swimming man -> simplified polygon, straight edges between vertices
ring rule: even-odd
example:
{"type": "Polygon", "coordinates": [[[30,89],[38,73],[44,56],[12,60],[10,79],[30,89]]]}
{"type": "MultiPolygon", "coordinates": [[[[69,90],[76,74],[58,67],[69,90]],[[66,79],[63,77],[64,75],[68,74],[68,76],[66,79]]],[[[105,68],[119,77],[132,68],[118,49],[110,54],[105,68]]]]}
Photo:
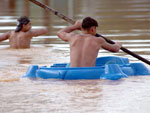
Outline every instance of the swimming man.
{"type": "Polygon", "coordinates": [[[9,39],[10,48],[20,49],[21,48],[30,48],[30,42],[32,38],[32,37],[36,37],[37,36],[46,34],[49,31],[45,28],[36,30],[31,30],[31,23],[29,18],[25,16],[22,16],[24,17],[20,17],[17,21],[18,21],[17,27],[15,31],[10,31],[1,35],[0,36],[0,41],[6,40],[9,39]]]}

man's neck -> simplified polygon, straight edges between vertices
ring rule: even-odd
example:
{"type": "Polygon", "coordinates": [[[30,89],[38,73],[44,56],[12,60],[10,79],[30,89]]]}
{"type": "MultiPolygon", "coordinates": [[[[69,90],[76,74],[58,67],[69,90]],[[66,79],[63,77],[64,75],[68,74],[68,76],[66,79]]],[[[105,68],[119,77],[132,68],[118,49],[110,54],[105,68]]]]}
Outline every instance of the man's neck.
{"type": "Polygon", "coordinates": [[[92,36],[94,35],[89,32],[87,31],[82,31],[83,34],[92,35],[92,36]]]}
{"type": "Polygon", "coordinates": [[[28,30],[26,30],[22,29],[21,32],[28,32],[28,30]]]}
{"type": "Polygon", "coordinates": [[[83,30],[82,33],[85,34],[90,34],[90,32],[83,30]]]}

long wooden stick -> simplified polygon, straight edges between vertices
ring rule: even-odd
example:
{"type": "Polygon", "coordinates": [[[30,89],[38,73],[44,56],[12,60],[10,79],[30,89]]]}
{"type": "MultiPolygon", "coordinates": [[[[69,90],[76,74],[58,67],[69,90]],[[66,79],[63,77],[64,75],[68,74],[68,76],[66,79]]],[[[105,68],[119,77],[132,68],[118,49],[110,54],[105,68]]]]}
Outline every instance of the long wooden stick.
{"type": "MultiPolygon", "coordinates": [[[[50,11],[55,15],[63,19],[72,24],[76,23],[75,22],[74,20],[62,14],[51,8],[46,5],[45,5],[40,2],[36,0],[28,0],[43,8],[46,10],[50,11]]],[[[128,54],[129,54],[134,57],[150,65],[150,61],[144,58],[129,50],[123,47],[121,47],[121,50],[128,54]]],[[[96,34],[97,37],[101,37],[105,39],[108,43],[112,44],[116,43],[111,40],[99,34],[96,34]]]]}

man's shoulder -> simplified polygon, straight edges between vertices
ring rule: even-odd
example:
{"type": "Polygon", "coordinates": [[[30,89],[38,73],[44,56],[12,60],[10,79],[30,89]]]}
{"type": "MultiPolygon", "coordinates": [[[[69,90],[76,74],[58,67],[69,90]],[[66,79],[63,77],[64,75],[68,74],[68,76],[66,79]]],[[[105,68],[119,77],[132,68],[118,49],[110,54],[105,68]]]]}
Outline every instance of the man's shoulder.
{"type": "Polygon", "coordinates": [[[14,35],[20,32],[10,31],[6,32],[10,35],[14,35]]]}
{"type": "Polygon", "coordinates": [[[15,31],[10,31],[6,32],[6,34],[10,34],[14,32],[15,31]]]}
{"type": "Polygon", "coordinates": [[[82,36],[80,34],[72,33],[74,32],[66,34],[69,38],[78,38],[82,36]]]}
{"type": "Polygon", "coordinates": [[[8,37],[10,37],[12,35],[13,31],[9,31],[4,34],[8,37]]]}
{"type": "Polygon", "coordinates": [[[18,32],[14,31],[10,31],[9,35],[11,36],[9,37],[26,37],[26,38],[31,36],[29,35],[31,35],[29,31],[25,32],[20,31],[18,32]]]}

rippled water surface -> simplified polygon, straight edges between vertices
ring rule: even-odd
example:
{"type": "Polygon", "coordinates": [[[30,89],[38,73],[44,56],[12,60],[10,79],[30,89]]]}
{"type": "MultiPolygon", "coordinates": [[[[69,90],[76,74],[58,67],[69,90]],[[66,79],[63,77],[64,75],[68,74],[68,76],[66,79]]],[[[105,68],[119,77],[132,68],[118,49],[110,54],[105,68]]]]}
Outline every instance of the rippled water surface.
{"type": "MultiPolygon", "coordinates": [[[[8,40],[0,42],[0,90],[0,113],[149,113],[150,109],[150,76],[138,76],[121,79],[117,81],[101,80],[74,80],[70,81],[58,80],[33,80],[22,78],[21,77],[27,70],[30,65],[36,64],[40,66],[49,66],[55,63],[60,63],[69,62],[69,52],[70,52],[68,43],[62,42],[56,35],[56,31],[69,25],[68,23],[48,12],[46,12],[41,8],[26,0],[1,0],[0,5],[0,35],[8,31],[16,29],[16,19],[20,16],[25,15],[31,17],[32,27],[33,29],[37,29],[47,27],[50,32],[44,36],[34,37],[32,40],[30,49],[10,49],[8,40]]],[[[38,0],[43,3],[76,20],[80,20],[87,16],[91,16],[98,20],[99,24],[98,33],[115,41],[118,41],[122,43],[124,47],[149,60],[150,60],[150,0],[38,0]]],[[[131,62],[141,62],[141,61],[121,51],[118,53],[111,53],[102,49],[97,56],[109,56],[111,55],[128,57],[131,62]]],[[[149,69],[149,65],[145,64],[149,69]]]]}

